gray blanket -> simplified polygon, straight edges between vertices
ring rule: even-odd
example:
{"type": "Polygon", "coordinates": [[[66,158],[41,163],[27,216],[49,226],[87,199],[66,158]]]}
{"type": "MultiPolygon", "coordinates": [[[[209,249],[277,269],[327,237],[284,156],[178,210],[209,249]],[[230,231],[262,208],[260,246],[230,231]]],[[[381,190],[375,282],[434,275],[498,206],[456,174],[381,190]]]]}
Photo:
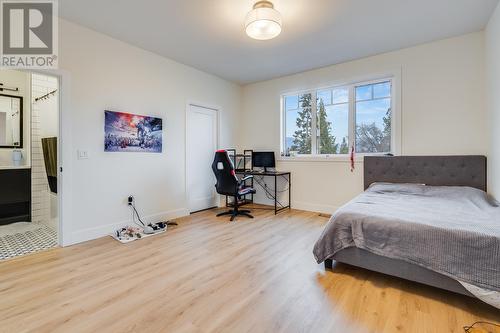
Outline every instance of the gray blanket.
{"type": "Polygon", "coordinates": [[[373,185],[363,193],[336,211],[314,247],[314,254],[318,264],[331,257],[337,252],[345,248],[355,246],[376,254],[413,263],[458,280],[464,281],[479,287],[500,291],[500,210],[498,203],[481,190],[468,187],[446,186],[429,186],[414,184],[395,184],[379,183],[373,185]]]}

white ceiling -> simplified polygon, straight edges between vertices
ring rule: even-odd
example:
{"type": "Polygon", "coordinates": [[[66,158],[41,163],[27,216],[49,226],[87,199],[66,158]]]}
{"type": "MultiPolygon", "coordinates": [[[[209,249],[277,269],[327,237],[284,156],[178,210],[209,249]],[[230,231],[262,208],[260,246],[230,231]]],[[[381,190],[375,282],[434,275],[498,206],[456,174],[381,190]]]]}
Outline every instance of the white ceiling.
{"type": "Polygon", "coordinates": [[[283,15],[283,30],[281,35],[271,41],[258,41],[248,38],[244,31],[244,19],[255,1],[249,0],[62,0],[59,7],[60,15],[64,18],[134,45],[229,80],[243,84],[273,78],[415,45],[431,41],[482,30],[485,26],[499,0],[274,0],[275,7],[283,15]]]}

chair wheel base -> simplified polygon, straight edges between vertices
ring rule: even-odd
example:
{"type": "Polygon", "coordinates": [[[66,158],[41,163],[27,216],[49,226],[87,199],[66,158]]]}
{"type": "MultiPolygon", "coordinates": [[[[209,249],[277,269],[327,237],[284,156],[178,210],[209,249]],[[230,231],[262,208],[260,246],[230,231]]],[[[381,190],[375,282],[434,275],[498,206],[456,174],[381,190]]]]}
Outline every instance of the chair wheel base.
{"type": "Polygon", "coordinates": [[[250,213],[250,211],[248,210],[239,210],[233,209],[217,214],[216,216],[218,217],[227,215],[231,215],[230,221],[233,221],[236,217],[237,216],[241,215],[245,216],[249,218],[254,218],[250,213]]]}

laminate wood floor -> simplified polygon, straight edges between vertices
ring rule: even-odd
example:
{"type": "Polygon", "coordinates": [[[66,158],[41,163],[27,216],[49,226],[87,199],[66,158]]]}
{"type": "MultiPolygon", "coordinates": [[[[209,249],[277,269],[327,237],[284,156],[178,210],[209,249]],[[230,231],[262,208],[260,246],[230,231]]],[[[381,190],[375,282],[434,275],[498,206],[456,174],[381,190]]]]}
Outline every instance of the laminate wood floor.
{"type": "Polygon", "coordinates": [[[311,248],[328,220],[318,214],[294,210],[274,216],[270,210],[254,209],[255,220],[240,217],[230,224],[227,217],[215,218],[215,210],[198,213],[177,220],[179,226],[171,228],[164,234],[123,245],[108,237],[65,248],[59,248],[0,263],[0,332],[281,332],[463,332],[463,326],[478,320],[496,321],[500,320],[500,311],[474,299],[345,265],[337,265],[332,272],[325,272],[322,265],[315,264],[311,248]]]}

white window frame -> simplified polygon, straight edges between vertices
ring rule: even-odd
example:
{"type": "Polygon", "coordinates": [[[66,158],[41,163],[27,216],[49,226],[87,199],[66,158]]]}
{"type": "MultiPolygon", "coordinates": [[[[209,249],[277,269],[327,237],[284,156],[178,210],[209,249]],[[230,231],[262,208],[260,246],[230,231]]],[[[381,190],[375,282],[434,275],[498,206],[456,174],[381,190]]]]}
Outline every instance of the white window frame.
{"type": "MultiPolygon", "coordinates": [[[[285,98],[286,96],[312,93],[311,104],[313,114],[311,124],[312,128],[316,128],[317,114],[317,92],[328,89],[349,88],[349,97],[348,101],[349,109],[349,131],[348,135],[349,151],[354,143],[355,136],[356,112],[355,87],[358,86],[391,81],[391,154],[397,155],[401,155],[401,101],[400,97],[401,93],[401,70],[397,69],[383,73],[365,77],[318,86],[317,88],[283,92],[280,96],[280,152],[285,152],[286,134],[286,121],[285,98]]],[[[278,159],[284,161],[290,160],[297,161],[323,161],[327,160],[343,162],[351,160],[349,154],[317,154],[317,135],[311,135],[311,154],[299,154],[296,156],[282,156],[278,159]]],[[[355,153],[356,162],[362,161],[363,156],[372,155],[382,155],[387,153],[355,153]]]]}

